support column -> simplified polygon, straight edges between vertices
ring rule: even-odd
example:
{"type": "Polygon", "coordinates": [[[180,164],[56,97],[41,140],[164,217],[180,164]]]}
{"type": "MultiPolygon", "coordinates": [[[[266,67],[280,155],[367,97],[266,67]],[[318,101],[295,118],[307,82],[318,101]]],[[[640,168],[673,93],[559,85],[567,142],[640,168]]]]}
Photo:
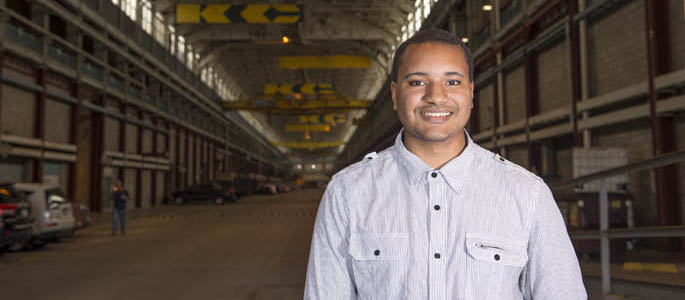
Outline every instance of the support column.
{"type": "MultiPolygon", "coordinates": [[[[92,112],[92,124],[93,128],[91,136],[92,136],[92,144],[93,150],[91,159],[91,163],[93,175],[92,187],[90,197],[90,207],[91,211],[100,212],[102,211],[102,190],[103,176],[102,155],[104,151],[104,115],[99,112],[92,112]]],[[[104,107],[104,95],[100,93],[94,104],[104,107]]]]}
{"type": "MultiPolygon", "coordinates": [[[[80,83],[77,81],[72,84],[71,91],[71,96],[78,100],[77,104],[72,105],[70,131],[70,137],[69,139],[72,144],[78,145],[78,117],[80,110],[81,105],[80,90],[80,83]]],[[[77,185],[78,187],[77,173],[79,162],[78,157],[75,162],[71,164],[71,167],[69,171],[69,189],[67,193],[75,204],[82,202],[77,197],[77,185]]]]}
{"type": "MultiPolygon", "coordinates": [[[[668,17],[668,2],[645,0],[645,8],[648,72],[648,80],[653,156],[657,157],[663,154],[677,150],[677,144],[674,118],[669,116],[659,116],[656,109],[660,96],[656,91],[655,78],[659,75],[669,72],[671,67],[669,48],[668,17]]],[[[681,224],[681,214],[679,196],[679,177],[677,164],[655,169],[655,182],[659,225],[664,226],[681,224]]],[[[661,249],[673,251],[679,251],[681,247],[678,238],[672,238],[667,240],[661,249]]]]}
{"type": "MultiPolygon", "coordinates": [[[[529,170],[530,170],[537,174],[542,174],[541,165],[540,143],[530,141],[530,128],[529,119],[539,113],[539,106],[538,83],[536,53],[530,53],[525,56],[524,60],[525,82],[526,108],[526,133],[528,152],[528,160],[529,170]]],[[[528,27],[526,35],[526,43],[528,43],[534,39],[532,27],[528,27]]]]}
{"type": "MultiPolygon", "coordinates": [[[[157,180],[158,170],[151,170],[151,194],[150,192],[151,198],[150,204],[153,208],[156,204],[157,180]]],[[[155,158],[159,157],[158,146],[158,131],[153,129],[152,134],[152,149],[151,153],[155,158]]],[[[158,118],[153,115],[152,118],[152,124],[155,128],[159,128],[158,122],[158,118]]]]}
{"type": "Polygon", "coordinates": [[[43,144],[45,140],[45,120],[46,98],[46,80],[47,72],[44,66],[40,66],[37,72],[37,82],[41,89],[37,96],[35,120],[35,137],[41,141],[40,156],[34,165],[33,181],[35,182],[42,183],[43,178],[44,160],[44,148],[43,144]]]}
{"type": "MultiPolygon", "coordinates": [[[[142,208],[142,168],[138,167],[136,170],[136,197],[135,204],[136,208],[142,208]]],[[[137,128],[138,135],[137,140],[137,147],[136,151],[138,155],[143,155],[143,133],[144,131],[142,126],[138,125],[137,128]]],[[[138,117],[139,121],[143,122],[144,118],[143,112],[140,109],[138,112],[138,117]]]]}
{"type": "MultiPolygon", "coordinates": [[[[126,127],[127,111],[126,113],[127,105],[124,103],[120,103],[120,112],[124,117],[124,119],[119,121],[119,150],[124,156],[124,162],[127,162],[126,146],[126,127]]],[[[124,169],[126,168],[122,166],[118,168],[118,172],[117,177],[123,184],[125,184],[124,179],[125,174],[124,169]]]]}
{"type": "Polygon", "coordinates": [[[571,103],[571,110],[570,115],[573,128],[572,133],[575,147],[583,147],[583,138],[578,131],[578,123],[577,104],[581,98],[581,82],[580,73],[581,63],[580,58],[579,35],[578,26],[573,20],[573,18],[578,11],[578,0],[568,0],[568,12],[566,28],[567,32],[567,48],[569,75],[569,99],[571,103]]]}

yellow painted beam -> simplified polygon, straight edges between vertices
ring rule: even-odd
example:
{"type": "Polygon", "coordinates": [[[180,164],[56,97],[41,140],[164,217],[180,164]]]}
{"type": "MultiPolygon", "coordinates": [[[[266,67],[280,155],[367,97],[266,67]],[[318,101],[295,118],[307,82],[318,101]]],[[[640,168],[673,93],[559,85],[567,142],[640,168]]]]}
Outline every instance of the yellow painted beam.
{"type": "Polygon", "coordinates": [[[247,110],[265,112],[291,112],[295,113],[310,110],[348,110],[367,109],[371,106],[372,102],[363,100],[343,100],[339,99],[329,100],[285,100],[279,99],[275,100],[263,99],[255,100],[241,100],[228,102],[224,102],[223,107],[228,110],[247,110]]]}
{"type": "Polygon", "coordinates": [[[298,93],[307,95],[326,94],[333,94],[335,90],[332,84],[323,84],[310,83],[306,84],[269,84],[265,85],[264,91],[265,95],[275,95],[279,94],[284,95],[290,95],[298,93]]]}
{"type": "Polygon", "coordinates": [[[285,129],[286,132],[302,132],[306,131],[317,132],[330,132],[330,125],[328,124],[286,124],[285,129]]]}
{"type": "Polygon", "coordinates": [[[295,4],[250,4],[246,5],[242,4],[176,4],[176,24],[195,24],[206,23],[217,24],[240,23],[265,24],[286,24],[299,22],[301,18],[301,7],[295,4]]]}
{"type": "Polygon", "coordinates": [[[371,59],[366,56],[284,56],[279,58],[279,66],[283,69],[342,69],[369,68],[371,65],[371,59]]]}
{"type": "Polygon", "coordinates": [[[200,23],[201,17],[200,19],[201,6],[198,4],[178,4],[176,11],[176,23],[200,23]]]}
{"type": "Polygon", "coordinates": [[[678,265],[670,263],[655,263],[633,262],[624,262],[622,269],[628,271],[649,271],[656,272],[671,273],[675,274],[679,273],[678,265]]]}
{"type": "Polygon", "coordinates": [[[346,115],[343,113],[330,113],[323,115],[316,114],[310,115],[299,115],[299,123],[324,123],[328,124],[341,123],[346,123],[346,115]]]}
{"type": "Polygon", "coordinates": [[[273,145],[280,146],[289,148],[302,149],[316,149],[336,147],[344,144],[344,142],[277,142],[273,145]]]}

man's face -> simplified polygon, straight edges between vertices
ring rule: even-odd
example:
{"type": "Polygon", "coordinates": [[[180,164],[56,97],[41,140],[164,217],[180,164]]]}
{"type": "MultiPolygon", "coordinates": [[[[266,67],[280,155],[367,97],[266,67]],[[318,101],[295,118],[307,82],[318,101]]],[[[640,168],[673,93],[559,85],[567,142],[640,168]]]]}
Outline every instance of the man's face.
{"type": "Polygon", "coordinates": [[[439,43],[423,43],[409,45],[402,56],[398,70],[397,82],[392,82],[391,87],[393,104],[406,133],[420,141],[429,142],[441,142],[456,138],[461,134],[469,118],[473,104],[473,84],[468,76],[469,72],[468,65],[463,52],[459,46],[439,43]]]}

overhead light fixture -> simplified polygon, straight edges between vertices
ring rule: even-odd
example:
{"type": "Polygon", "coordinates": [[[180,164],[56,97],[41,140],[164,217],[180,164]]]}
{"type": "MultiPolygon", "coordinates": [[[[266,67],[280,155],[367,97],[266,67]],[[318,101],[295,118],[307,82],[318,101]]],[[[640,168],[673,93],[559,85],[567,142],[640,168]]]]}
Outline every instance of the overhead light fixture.
{"type": "Polygon", "coordinates": [[[469,39],[465,37],[464,37],[461,39],[462,43],[468,43],[469,39]]]}
{"type": "Polygon", "coordinates": [[[487,11],[491,11],[493,10],[493,6],[489,4],[485,4],[482,6],[482,10],[487,11]]]}
{"type": "Polygon", "coordinates": [[[285,35],[283,36],[282,37],[282,42],[283,44],[287,44],[291,41],[289,37],[285,35]]]}

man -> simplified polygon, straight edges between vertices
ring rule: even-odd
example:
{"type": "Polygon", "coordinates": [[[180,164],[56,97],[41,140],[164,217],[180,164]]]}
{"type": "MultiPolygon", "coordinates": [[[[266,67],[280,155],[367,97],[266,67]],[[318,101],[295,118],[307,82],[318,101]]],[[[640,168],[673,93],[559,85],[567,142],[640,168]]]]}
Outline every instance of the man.
{"type": "Polygon", "coordinates": [[[400,46],[395,54],[391,82],[393,105],[404,128],[397,137],[395,145],[341,171],[332,178],[320,204],[314,230],[306,281],[305,299],[586,299],[586,295],[576,257],[562,218],[549,189],[541,179],[524,169],[476,145],[464,130],[473,106],[473,75],[471,53],[459,40],[442,30],[420,31],[400,46]]]}
{"type": "Polygon", "coordinates": [[[128,198],[128,193],[121,182],[122,181],[116,181],[112,188],[112,194],[114,205],[112,213],[112,236],[116,236],[117,232],[117,227],[120,227],[121,234],[125,236],[126,216],[126,209],[128,198]]]}

